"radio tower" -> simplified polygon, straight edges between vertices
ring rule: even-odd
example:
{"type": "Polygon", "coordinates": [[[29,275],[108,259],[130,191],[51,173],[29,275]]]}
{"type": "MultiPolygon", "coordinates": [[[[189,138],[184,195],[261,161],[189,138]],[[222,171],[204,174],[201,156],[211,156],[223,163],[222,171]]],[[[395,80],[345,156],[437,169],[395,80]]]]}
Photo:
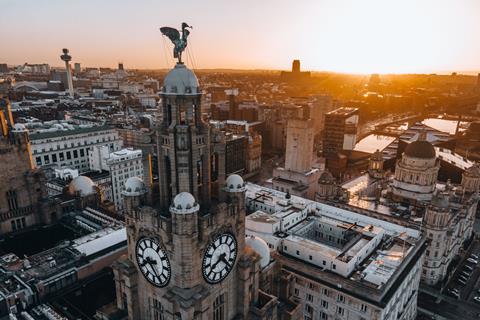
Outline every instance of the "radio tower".
{"type": "Polygon", "coordinates": [[[69,50],[65,48],[63,50],[63,55],[60,56],[61,60],[63,60],[65,63],[66,73],[68,85],[68,89],[70,97],[73,98],[74,98],[73,84],[72,77],[71,73],[70,62],[72,58],[68,53],[69,53],[69,50]]]}

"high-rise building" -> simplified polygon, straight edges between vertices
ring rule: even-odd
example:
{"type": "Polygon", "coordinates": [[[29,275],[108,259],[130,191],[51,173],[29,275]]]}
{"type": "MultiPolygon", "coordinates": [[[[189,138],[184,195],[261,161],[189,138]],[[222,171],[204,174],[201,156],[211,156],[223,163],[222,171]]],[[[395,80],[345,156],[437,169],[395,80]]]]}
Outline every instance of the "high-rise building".
{"type": "Polygon", "coordinates": [[[75,125],[67,123],[55,123],[51,125],[45,125],[39,128],[32,127],[30,131],[37,130],[30,134],[32,156],[36,167],[72,168],[84,172],[89,170],[88,151],[97,145],[104,145],[108,146],[111,152],[119,150],[122,146],[122,142],[117,131],[113,127],[107,126],[75,125]]]}
{"type": "Polygon", "coordinates": [[[81,64],[79,63],[75,63],[74,66],[74,73],[77,77],[81,72],[81,64]]]}
{"type": "Polygon", "coordinates": [[[277,313],[277,298],[259,289],[260,271],[260,256],[245,242],[245,186],[242,178],[234,174],[225,179],[225,146],[218,145],[226,143],[200,118],[201,91],[195,74],[180,62],[166,75],[161,93],[163,120],[158,129],[159,203],[156,210],[148,204],[146,185],[139,178],[129,178],[124,189],[128,244],[128,255],[114,266],[118,308],[127,310],[129,319],[287,319],[284,314],[277,313]]]}
{"type": "MultiPolygon", "coordinates": [[[[91,170],[98,171],[107,171],[110,173],[110,177],[112,194],[112,200],[115,206],[115,210],[119,213],[123,213],[124,209],[122,191],[124,190],[126,181],[132,177],[139,177],[142,181],[144,178],[144,171],[142,155],[142,150],[135,150],[126,148],[118,151],[110,152],[110,148],[107,146],[94,146],[89,152],[89,165],[91,170]]],[[[148,183],[150,180],[148,177],[148,183]]]]}
{"type": "Polygon", "coordinates": [[[313,143],[314,145],[313,121],[310,119],[289,119],[287,125],[286,151],[285,154],[285,163],[284,167],[275,168],[273,172],[273,188],[281,191],[311,199],[313,199],[317,190],[318,179],[320,175],[320,169],[312,167],[313,143]]]}
{"type": "Polygon", "coordinates": [[[343,107],[327,113],[325,116],[325,121],[323,143],[323,152],[326,157],[334,155],[343,151],[353,150],[355,146],[356,142],[357,129],[359,118],[357,108],[349,108],[343,107]]]}

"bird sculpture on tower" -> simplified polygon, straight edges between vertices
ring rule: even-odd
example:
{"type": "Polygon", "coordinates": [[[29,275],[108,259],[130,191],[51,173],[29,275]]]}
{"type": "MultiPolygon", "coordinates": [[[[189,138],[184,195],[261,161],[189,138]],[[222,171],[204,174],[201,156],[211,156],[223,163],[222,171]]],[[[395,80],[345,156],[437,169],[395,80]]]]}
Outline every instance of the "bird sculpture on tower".
{"type": "Polygon", "coordinates": [[[174,52],[174,57],[178,59],[178,63],[182,64],[182,52],[186,49],[187,45],[187,39],[190,33],[190,31],[186,28],[193,28],[184,22],[181,29],[181,36],[180,31],[174,28],[168,27],[161,27],[160,30],[162,34],[166,36],[171,40],[174,45],[173,54],[174,52]]]}

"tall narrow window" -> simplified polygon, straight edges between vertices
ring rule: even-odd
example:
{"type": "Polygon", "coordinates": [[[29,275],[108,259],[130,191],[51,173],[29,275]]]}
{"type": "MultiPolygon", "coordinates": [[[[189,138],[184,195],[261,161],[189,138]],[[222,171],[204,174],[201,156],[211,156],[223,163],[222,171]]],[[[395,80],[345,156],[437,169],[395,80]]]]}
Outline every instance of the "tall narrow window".
{"type": "Polygon", "coordinates": [[[224,294],[220,294],[215,300],[213,304],[213,320],[224,320],[224,315],[225,303],[224,294]]]}
{"type": "Polygon", "coordinates": [[[153,308],[152,319],[155,320],[163,320],[165,319],[164,314],[164,308],[163,306],[157,299],[153,298],[153,308]]]}
{"type": "Polygon", "coordinates": [[[10,190],[6,192],[6,196],[9,209],[11,211],[18,209],[17,195],[16,194],[15,190],[10,190]]]}

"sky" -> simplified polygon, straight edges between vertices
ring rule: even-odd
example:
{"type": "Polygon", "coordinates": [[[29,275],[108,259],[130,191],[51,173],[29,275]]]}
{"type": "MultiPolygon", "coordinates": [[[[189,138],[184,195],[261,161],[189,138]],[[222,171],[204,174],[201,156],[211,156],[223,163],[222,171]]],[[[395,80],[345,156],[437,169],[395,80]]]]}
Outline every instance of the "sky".
{"type": "Polygon", "coordinates": [[[194,68],[273,69],[290,69],[292,59],[301,59],[303,69],[315,71],[329,71],[353,73],[405,73],[460,72],[480,70],[480,0],[236,0],[134,0],[0,0],[0,61],[10,65],[27,63],[48,63],[52,66],[63,66],[59,58],[62,48],[68,48],[73,58],[72,62],[80,62],[82,67],[95,66],[113,67],[122,61],[126,68],[169,68],[174,64],[171,42],[160,33],[159,26],[179,27],[184,21],[193,26],[189,40],[186,64],[194,68]]]}

